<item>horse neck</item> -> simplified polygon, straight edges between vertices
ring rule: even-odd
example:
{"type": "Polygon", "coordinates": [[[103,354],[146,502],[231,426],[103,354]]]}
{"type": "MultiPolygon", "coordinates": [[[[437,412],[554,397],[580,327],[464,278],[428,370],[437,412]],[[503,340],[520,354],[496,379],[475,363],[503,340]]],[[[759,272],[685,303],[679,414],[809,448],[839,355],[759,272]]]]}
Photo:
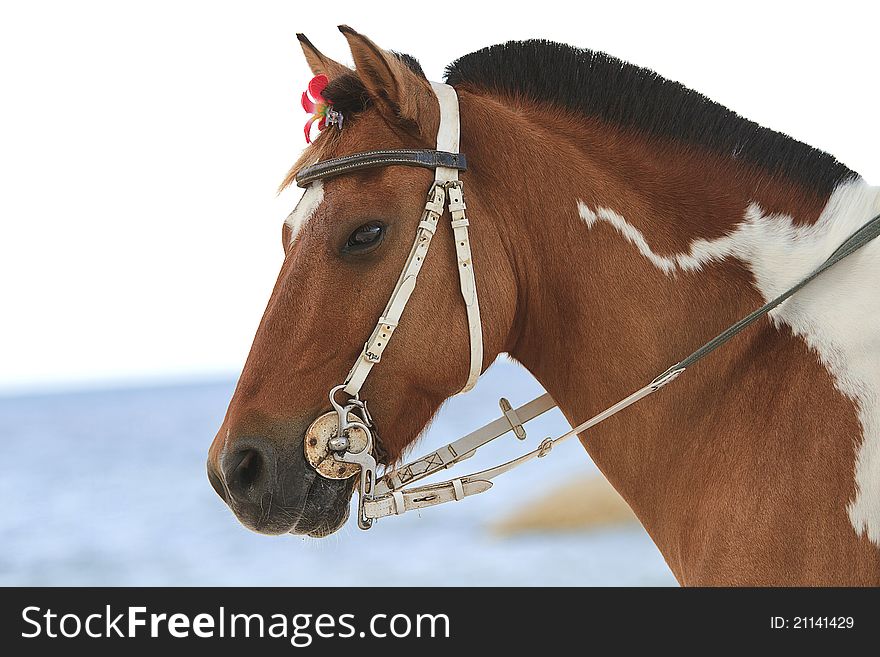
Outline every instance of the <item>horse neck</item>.
{"type": "MultiPolygon", "coordinates": [[[[464,95],[464,113],[480,131],[472,134],[462,125],[472,167],[470,186],[494,194],[486,205],[494,207],[500,234],[519,280],[518,307],[507,350],[540,381],[572,424],[579,423],[632,392],[766,300],[734,242],[724,239],[753,214],[790,216],[792,225],[808,226],[819,221],[830,200],[720,156],[679,145],[641,138],[581,117],[550,118],[536,108],[508,109],[503,103],[464,95]]],[[[845,399],[803,342],[765,320],[702,362],[673,386],[616,416],[581,437],[592,458],[636,512],[680,580],[699,580],[693,560],[706,554],[683,542],[681,529],[701,523],[694,510],[712,498],[715,512],[728,514],[730,532],[741,532],[748,519],[735,511],[736,497],[753,493],[747,488],[774,479],[773,468],[800,463],[806,477],[819,460],[804,462],[802,454],[827,435],[820,426],[788,443],[785,435],[820,403],[837,433],[860,434],[851,400],[845,399]],[[774,371],[784,367],[793,397],[765,414],[748,411],[774,388],[774,371]],[[785,429],[769,425],[780,408],[789,415],[785,429]],[[768,429],[777,443],[769,450],[758,439],[768,429]],[[725,486],[732,498],[720,500],[714,490],[725,486]],[[754,469],[754,477],[735,477],[745,466],[754,469]]],[[[828,483],[828,497],[852,495],[853,454],[849,444],[836,451],[825,446],[821,467],[839,479],[828,483]]],[[[876,190],[862,199],[860,210],[880,205],[876,190]]],[[[770,281],[781,292],[797,280],[770,281]]],[[[718,528],[699,527],[696,536],[718,528]]],[[[781,487],[795,484],[775,477],[781,487]]]]}
{"type": "Polygon", "coordinates": [[[803,222],[815,222],[826,202],[785,183],[763,184],[758,175],[709,154],[633,135],[584,117],[547,117],[546,112],[527,106],[512,110],[499,101],[483,98],[478,105],[469,94],[463,94],[463,116],[473,119],[462,127],[472,167],[468,184],[480,193],[493,193],[486,205],[502,225],[497,229],[517,276],[519,293],[515,325],[508,341],[508,352],[525,365],[565,407],[579,412],[586,399],[588,408],[617,399],[634,385],[638,387],[763,302],[750,273],[735,260],[719,257],[701,264],[700,246],[718,241],[742,223],[751,207],[766,213],[794,214],[803,222]],[[467,125],[480,125],[479,134],[469,135],[467,125]],[[764,189],[758,199],[746,190],[764,189]]]}

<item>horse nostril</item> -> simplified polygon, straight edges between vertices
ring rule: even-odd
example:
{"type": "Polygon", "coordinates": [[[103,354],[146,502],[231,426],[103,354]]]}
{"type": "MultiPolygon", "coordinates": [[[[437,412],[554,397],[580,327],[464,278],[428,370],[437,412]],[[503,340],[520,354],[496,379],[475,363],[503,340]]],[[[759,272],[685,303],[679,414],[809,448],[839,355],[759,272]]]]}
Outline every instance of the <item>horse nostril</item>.
{"type": "Polygon", "coordinates": [[[267,459],[262,450],[253,448],[244,448],[232,454],[228,460],[229,464],[226,468],[226,482],[230,495],[238,501],[251,501],[259,498],[267,485],[268,473],[268,464],[267,459]]]}
{"type": "Polygon", "coordinates": [[[251,488],[259,478],[263,470],[263,461],[261,455],[255,450],[249,449],[240,454],[240,459],[238,463],[234,468],[232,472],[232,482],[237,488],[244,489],[251,488]]]}

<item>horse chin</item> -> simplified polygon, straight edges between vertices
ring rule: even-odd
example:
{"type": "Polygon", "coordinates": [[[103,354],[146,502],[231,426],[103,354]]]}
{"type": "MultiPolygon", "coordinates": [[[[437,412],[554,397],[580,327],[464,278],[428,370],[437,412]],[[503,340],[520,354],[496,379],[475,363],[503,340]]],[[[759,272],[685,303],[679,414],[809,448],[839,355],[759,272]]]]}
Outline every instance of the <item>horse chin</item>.
{"type": "MultiPolygon", "coordinates": [[[[324,523],[317,527],[317,528],[307,532],[306,533],[309,537],[318,539],[327,537],[334,533],[343,527],[346,523],[350,514],[349,506],[346,505],[340,518],[334,523],[324,523]]],[[[297,533],[299,532],[293,531],[290,533],[297,533]]]]}
{"type": "Polygon", "coordinates": [[[357,476],[344,480],[332,480],[317,476],[310,489],[300,518],[288,532],[297,535],[306,535],[313,538],[324,538],[336,532],[344,526],[350,514],[350,501],[355,490],[357,482],[357,476]]]}

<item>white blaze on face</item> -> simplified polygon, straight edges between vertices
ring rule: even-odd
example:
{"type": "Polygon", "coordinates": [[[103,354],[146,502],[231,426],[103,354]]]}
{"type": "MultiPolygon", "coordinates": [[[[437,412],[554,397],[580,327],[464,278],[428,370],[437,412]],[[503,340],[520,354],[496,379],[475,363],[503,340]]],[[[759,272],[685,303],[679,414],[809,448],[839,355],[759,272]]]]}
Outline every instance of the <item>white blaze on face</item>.
{"type": "MultiPolygon", "coordinates": [[[[813,350],[832,377],[838,390],[855,404],[863,436],[829,435],[828,440],[855,440],[858,445],[854,467],[856,490],[853,500],[842,500],[855,531],[880,546],[880,284],[880,237],[830,269],[770,314],[775,325],[785,324],[813,350]]],[[[843,184],[834,191],[815,225],[796,226],[791,216],[765,214],[756,203],[748,206],[743,220],[727,235],[714,240],[695,239],[684,254],[661,255],[654,252],[642,232],[608,207],[592,209],[578,202],[579,216],[592,228],[600,221],[610,224],[647,259],[667,276],[679,271],[700,271],[705,263],[736,257],[751,269],[758,290],[767,302],[790,288],[828,258],[841,243],[880,211],[880,188],[867,186],[861,179],[843,184]]]]}
{"type": "Polygon", "coordinates": [[[310,184],[294,209],[286,219],[285,224],[289,226],[291,230],[290,241],[294,241],[302,228],[312,217],[324,199],[323,183],[320,179],[310,184]]]}

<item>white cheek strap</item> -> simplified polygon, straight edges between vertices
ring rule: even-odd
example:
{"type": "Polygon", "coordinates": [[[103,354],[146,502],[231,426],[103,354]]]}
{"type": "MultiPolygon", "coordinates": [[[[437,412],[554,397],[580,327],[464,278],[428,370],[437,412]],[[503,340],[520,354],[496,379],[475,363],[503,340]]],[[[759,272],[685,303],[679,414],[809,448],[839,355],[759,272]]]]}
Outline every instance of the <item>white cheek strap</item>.
{"type": "MultiPolygon", "coordinates": [[[[470,347],[470,364],[468,378],[460,393],[466,392],[473,388],[481,374],[483,359],[483,335],[468,229],[468,223],[462,188],[457,169],[439,166],[435,170],[435,181],[430,190],[412,248],[390,298],[377,324],[345,380],[345,392],[354,397],[358,395],[373,366],[378,363],[400,321],[404,309],[414,289],[440,218],[448,204],[455,245],[461,293],[466,306],[470,347]]],[[[459,153],[459,111],[457,94],[451,86],[439,83],[431,83],[438,99],[440,110],[440,125],[437,138],[437,151],[459,153]]]]}

